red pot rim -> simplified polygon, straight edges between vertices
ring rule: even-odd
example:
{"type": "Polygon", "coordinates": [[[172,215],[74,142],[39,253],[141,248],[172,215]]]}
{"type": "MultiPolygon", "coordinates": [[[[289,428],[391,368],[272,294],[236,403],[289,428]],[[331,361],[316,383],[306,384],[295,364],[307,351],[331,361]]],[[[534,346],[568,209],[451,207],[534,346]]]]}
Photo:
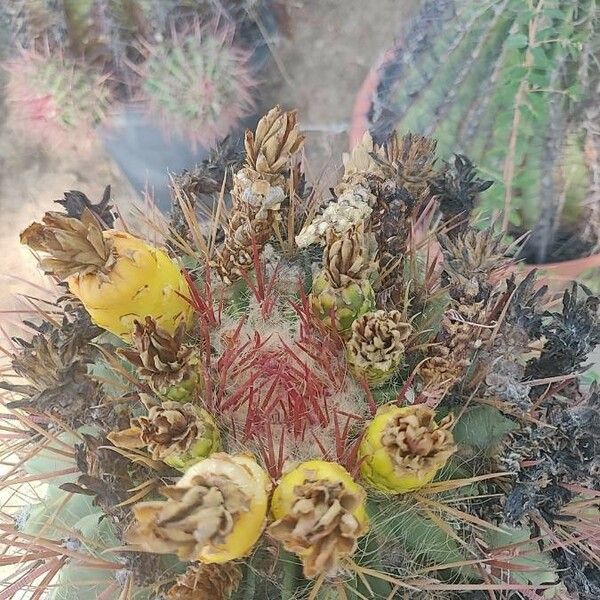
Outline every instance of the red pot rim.
{"type": "Polygon", "coordinates": [[[522,264],[523,271],[529,272],[535,269],[547,272],[551,279],[556,281],[560,280],[569,281],[575,279],[585,271],[589,269],[600,268],[600,253],[596,253],[585,257],[558,262],[543,264],[522,264]]]}
{"type": "Polygon", "coordinates": [[[381,80],[381,72],[385,67],[393,58],[397,49],[401,41],[397,41],[381,55],[374,65],[370,69],[360,87],[355,100],[350,126],[349,135],[349,145],[351,150],[358,144],[369,127],[369,116],[378,87],[381,80]]]}

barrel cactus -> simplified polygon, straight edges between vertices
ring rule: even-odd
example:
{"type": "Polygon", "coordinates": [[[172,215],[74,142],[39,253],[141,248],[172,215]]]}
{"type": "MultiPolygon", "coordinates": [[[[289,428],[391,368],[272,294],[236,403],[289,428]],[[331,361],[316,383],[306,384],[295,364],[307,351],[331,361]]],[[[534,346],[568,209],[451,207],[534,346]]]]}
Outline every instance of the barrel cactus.
{"type": "Polygon", "coordinates": [[[276,27],[274,13],[267,11],[271,0],[261,0],[249,10],[241,3],[214,3],[179,1],[141,0],[18,0],[6,12],[18,47],[25,48],[25,52],[10,59],[6,65],[11,73],[9,101],[28,132],[46,142],[86,136],[91,128],[105,120],[110,108],[121,109],[141,101],[162,120],[167,132],[188,138],[191,142],[211,146],[239,126],[241,121],[253,108],[253,92],[257,69],[264,61],[258,54],[263,50],[265,27],[270,30],[276,27]]]}
{"type": "Polygon", "coordinates": [[[495,184],[481,200],[481,210],[502,213],[502,227],[516,235],[533,229],[522,255],[534,262],[540,263],[586,255],[598,248],[600,237],[600,201],[598,197],[598,141],[596,100],[600,83],[596,58],[600,45],[597,1],[565,2],[558,0],[524,2],[513,0],[507,2],[442,0],[425,2],[419,15],[383,65],[379,86],[372,99],[369,126],[377,136],[385,136],[391,128],[421,133],[437,138],[439,155],[447,157],[454,152],[466,153],[495,184]]]}
{"type": "Polygon", "coordinates": [[[210,145],[226,136],[251,111],[253,104],[251,92],[254,82],[248,65],[249,53],[231,44],[231,35],[226,32],[216,33],[206,30],[193,32],[183,36],[176,35],[171,39],[154,46],[146,45],[147,56],[142,69],[141,100],[146,103],[149,111],[160,118],[168,130],[190,138],[195,142],[210,145]]]}
{"type": "Polygon", "coordinates": [[[47,52],[32,51],[24,51],[7,65],[9,76],[7,88],[7,103],[16,123],[27,131],[28,135],[46,142],[60,143],[76,132],[82,137],[107,118],[112,101],[111,91],[106,77],[100,72],[80,61],[73,60],[59,53],[51,55],[47,52]]]}
{"type": "MultiPolygon", "coordinates": [[[[393,135],[380,145],[367,137],[344,161],[344,175],[329,197],[317,197],[303,175],[299,155],[304,142],[295,113],[275,107],[245,136],[245,157],[229,164],[234,174],[227,190],[213,189],[223,218],[204,229],[190,210],[174,224],[167,251],[128,236],[126,255],[146,273],[147,287],[132,294],[114,295],[111,314],[132,328],[128,335],[96,315],[98,303],[71,295],[36,304],[41,319],[31,339],[15,338],[11,361],[16,377],[6,379],[2,434],[12,465],[3,482],[21,494],[37,483],[47,485],[45,497],[15,515],[12,500],[5,502],[2,529],[10,550],[3,563],[16,565],[6,581],[11,595],[46,592],[50,598],[289,599],[432,597],[447,599],[492,591],[507,595],[588,597],[596,593],[600,567],[597,558],[599,391],[579,377],[590,354],[600,342],[599,298],[576,283],[565,292],[561,309],[531,274],[523,278],[501,236],[456,206],[470,207],[489,185],[465,156],[447,164],[436,160],[434,141],[417,135],[393,135]],[[319,281],[325,271],[334,296],[353,284],[369,290],[367,310],[350,310],[335,299],[325,316],[319,281]],[[185,318],[171,319],[179,300],[185,301],[185,318]]],[[[117,234],[107,201],[96,206],[81,194],[62,201],[68,212],[48,215],[22,238],[39,252],[43,267],[58,277],[93,277],[96,295],[116,284],[124,248],[104,245],[117,234]]],[[[225,168],[217,153],[194,172],[201,181],[225,168]]],[[[176,199],[183,194],[181,177],[174,182],[176,199]]]]}

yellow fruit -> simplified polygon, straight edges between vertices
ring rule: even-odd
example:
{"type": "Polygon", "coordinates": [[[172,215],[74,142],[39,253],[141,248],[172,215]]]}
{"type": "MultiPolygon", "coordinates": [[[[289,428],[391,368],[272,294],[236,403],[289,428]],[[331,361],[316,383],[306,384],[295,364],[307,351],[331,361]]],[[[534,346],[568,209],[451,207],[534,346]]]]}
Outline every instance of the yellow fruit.
{"type": "Polygon", "coordinates": [[[200,462],[190,466],[176,484],[161,488],[161,493],[168,499],[160,501],[141,502],[134,504],[133,509],[136,522],[126,533],[126,541],[145,551],[163,554],[176,554],[185,561],[199,561],[203,563],[225,563],[248,555],[260,537],[266,524],[268,505],[268,496],[271,486],[269,477],[251,456],[216,453],[200,462]]]}
{"type": "Polygon", "coordinates": [[[170,333],[174,332],[181,320],[188,322],[191,317],[192,308],[183,296],[188,296],[188,285],[179,268],[164,252],[125,232],[110,230],[103,232],[105,239],[113,240],[115,260],[108,273],[97,272],[70,275],[67,279],[70,291],[81,300],[92,319],[97,325],[124,339],[129,339],[134,329],[134,320],[143,321],[146,316],[152,316],[159,325],[170,333]]]}
{"type": "Polygon", "coordinates": [[[197,560],[204,563],[222,563],[247,556],[250,552],[260,537],[266,524],[266,518],[268,507],[268,495],[271,485],[268,475],[256,462],[252,457],[244,455],[227,455],[217,454],[198,463],[189,468],[180,480],[180,485],[185,486],[197,476],[208,473],[214,476],[222,475],[240,487],[243,492],[251,498],[250,506],[248,511],[237,516],[231,532],[223,544],[205,546],[197,556],[197,560]],[[222,459],[226,456],[227,460],[222,459]]]}
{"type": "Polygon", "coordinates": [[[269,534],[280,542],[288,551],[296,553],[302,560],[304,576],[309,579],[317,577],[322,574],[335,577],[340,568],[340,562],[355,552],[359,538],[368,531],[368,520],[365,508],[366,492],[341,465],[321,460],[312,460],[303,463],[285,475],[279,483],[272,497],[272,511],[275,521],[269,526],[269,534]]]}
{"type": "Polygon", "coordinates": [[[374,487],[382,491],[396,494],[409,492],[420,488],[432,481],[439,470],[456,450],[450,430],[453,420],[449,416],[438,424],[434,421],[435,411],[421,405],[401,407],[390,405],[381,408],[368,426],[359,447],[358,455],[361,460],[361,476],[374,487]]]}

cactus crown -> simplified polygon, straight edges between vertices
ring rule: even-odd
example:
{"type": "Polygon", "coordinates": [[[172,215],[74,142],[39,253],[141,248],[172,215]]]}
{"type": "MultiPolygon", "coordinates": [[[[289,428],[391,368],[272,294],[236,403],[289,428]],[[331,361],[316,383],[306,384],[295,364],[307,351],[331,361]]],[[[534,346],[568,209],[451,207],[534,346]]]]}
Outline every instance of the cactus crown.
{"type": "MultiPolygon", "coordinates": [[[[551,587],[555,593],[585,594],[600,571],[592,518],[598,508],[598,390],[580,378],[585,359],[600,342],[599,298],[575,283],[564,295],[562,309],[549,310],[550,292],[535,286],[536,274],[523,277],[501,236],[466,212],[486,186],[463,156],[452,165],[434,159],[435,142],[418,136],[394,137],[381,146],[367,136],[345,161],[346,171],[330,197],[320,198],[305,180],[298,156],[302,140],[295,114],[274,108],[246,138],[247,156],[236,163],[225,194],[213,188],[219,218],[203,224],[187,209],[172,224],[171,255],[131,235],[124,238],[125,265],[86,278],[88,295],[77,278],[68,278],[69,290],[81,298],[73,317],[72,298],[58,301],[32,344],[20,343],[13,365],[31,384],[2,383],[12,395],[6,427],[9,450],[19,458],[7,479],[8,485],[48,481],[48,492],[25,518],[5,518],[19,571],[11,581],[12,590],[40,578],[42,588],[59,572],[60,586],[81,598],[162,595],[173,600],[198,594],[233,598],[390,598],[408,584],[412,593],[450,598],[480,589],[532,594],[551,587]],[[131,326],[120,338],[91,327],[85,313],[106,329],[131,326]],[[45,377],[30,366],[35,353],[54,373],[45,377]]],[[[105,230],[71,205],[71,216],[46,217],[69,227],[50,227],[50,236],[23,240],[60,258],[72,230],[83,233],[82,253],[97,239],[126,234],[105,230]]],[[[195,171],[199,179],[226,169],[209,161],[195,171]]]]}

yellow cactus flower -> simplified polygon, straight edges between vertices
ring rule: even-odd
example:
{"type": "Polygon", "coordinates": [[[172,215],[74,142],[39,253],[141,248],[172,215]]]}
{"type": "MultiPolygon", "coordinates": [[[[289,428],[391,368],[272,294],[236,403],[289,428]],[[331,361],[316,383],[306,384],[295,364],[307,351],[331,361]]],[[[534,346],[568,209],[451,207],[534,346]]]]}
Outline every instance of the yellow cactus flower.
{"type": "Polygon", "coordinates": [[[341,465],[323,460],[311,460],[301,464],[283,476],[273,494],[271,508],[275,521],[269,528],[270,535],[281,541],[287,550],[298,554],[303,562],[305,576],[310,579],[323,573],[334,574],[341,558],[352,555],[356,549],[358,539],[368,531],[368,519],[365,508],[366,492],[341,465]]]}
{"type": "Polygon", "coordinates": [[[172,334],[181,322],[187,322],[191,316],[192,308],[183,296],[188,296],[188,285],[178,266],[164,252],[125,232],[113,230],[103,231],[94,215],[87,208],[80,219],[65,216],[59,213],[46,213],[42,223],[33,223],[21,235],[21,241],[35,250],[49,254],[41,263],[46,272],[54,274],[68,283],[69,289],[83,303],[95,324],[126,340],[130,339],[136,320],[143,322],[146,316],[151,316],[160,327],[172,334]]]}
{"type": "Polygon", "coordinates": [[[169,499],[165,501],[137,503],[133,508],[137,523],[127,536],[127,541],[138,545],[145,551],[177,554],[182,560],[195,560],[205,563],[225,563],[248,555],[260,537],[265,526],[268,506],[268,496],[271,485],[267,474],[249,455],[230,455],[223,453],[217,453],[189,468],[176,485],[164,487],[161,492],[169,499]]]}
{"type": "Polygon", "coordinates": [[[456,451],[451,430],[453,419],[451,415],[445,418],[438,424],[434,421],[435,411],[421,405],[401,407],[389,405],[379,409],[375,417],[368,426],[360,445],[358,454],[361,461],[361,476],[374,487],[384,492],[397,493],[404,493],[418,489],[432,481],[439,469],[445,465],[448,459],[456,451]]]}

